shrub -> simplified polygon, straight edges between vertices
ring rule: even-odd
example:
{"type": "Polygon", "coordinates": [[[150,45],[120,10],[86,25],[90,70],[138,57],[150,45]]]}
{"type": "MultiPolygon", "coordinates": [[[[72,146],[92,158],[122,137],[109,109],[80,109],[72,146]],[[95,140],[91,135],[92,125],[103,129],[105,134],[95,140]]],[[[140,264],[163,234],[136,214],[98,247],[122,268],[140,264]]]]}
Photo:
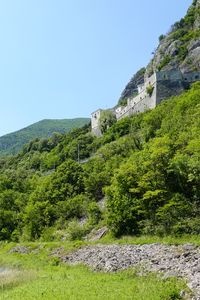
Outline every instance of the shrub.
{"type": "Polygon", "coordinates": [[[111,111],[110,110],[106,110],[102,112],[100,118],[99,122],[100,124],[100,128],[102,133],[105,133],[108,129],[110,127],[116,122],[116,118],[115,114],[111,111]]]}
{"type": "Polygon", "coordinates": [[[161,34],[159,37],[159,42],[161,42],[165,37],[165,35],[161,34]]]}
{"type": "Polygon", "coordinates": [[[163,59],[158,66],[158,69],[159,71],[163,69],[164,67],[165,66],[170,62],[171,58],[169,55],[166,55],[163,59]]]}
{"type": "Polygon", "coordinates": [[[155,88],[151,85],[149,85],[146,89],[147,94],[151,97],[154,89],[155,88]]]}
{"type": "Polygon", "coordinates": [[[68,223],[67,232],[67,238],[70,240],[81,240],[86,233],[86,229],[82,226],[80,224],[77,220],[73,219],[75,220],[73,220],[68,223]]]}

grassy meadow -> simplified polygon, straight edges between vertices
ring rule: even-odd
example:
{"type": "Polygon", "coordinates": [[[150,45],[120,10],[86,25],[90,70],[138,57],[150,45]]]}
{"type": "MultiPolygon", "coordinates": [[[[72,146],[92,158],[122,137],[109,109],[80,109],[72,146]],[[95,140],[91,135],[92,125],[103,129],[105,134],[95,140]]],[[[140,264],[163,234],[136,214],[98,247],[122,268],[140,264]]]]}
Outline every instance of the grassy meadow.
{"type": "MultiPolygon", "coordinates": [[[[0,300],[40,300],[44,299],[51,300],[67,300],[65,299],[76,300],[114,299],[131,300],[166,300],[181,299],[179,295],[181,290],[186,290],[186,286],[184,282],[174,278],[162,279],[156,274],[147,274],[143,276],[137,275],[137,270],[131,269],[125,271],[113,273],[94,272],[83,265],[73,266],[66,265],[62,263],[58,259],[51,255],[52,251],[62,246],[66,252],[79,247],[85,243],[77,242],[66,242],[62,243],[42,243],[22,244],[29,247],[31,252],[29,254],[9,253],[10,249],[17,245],[13,243],[4,243],[0,244],[0,266],[8,270],[5,274],[0,272],[0,300]]],[[[119,241],[123,244],[123,239],[119,241]]]]}

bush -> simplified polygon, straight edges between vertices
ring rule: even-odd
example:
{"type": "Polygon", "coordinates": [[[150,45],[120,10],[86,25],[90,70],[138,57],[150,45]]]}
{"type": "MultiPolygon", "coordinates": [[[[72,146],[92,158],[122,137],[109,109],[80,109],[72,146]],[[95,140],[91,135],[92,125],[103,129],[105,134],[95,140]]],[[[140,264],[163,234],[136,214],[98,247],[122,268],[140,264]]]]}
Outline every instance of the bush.
{"type": "Polygon", "coordinates": [[[92,202],[89,206],[88,208],[89,222],[91,225],[95,225],[98,224],[101,219],[101,215],[102,215],[101,211],[97,203],[96,202],[92,202]]]}
{"type": "Polygon", "coordinates": [[[190,219],[186,219],[179,222],[173,226],[172,231],[174,234],[180,236],[178,235],[186,234],[199,235],[200,233],[200,225],[199,227],[200,221],[200,217],[196,217],[198,218],[190,219]]]}
{"type": "Polygon", "coordinates": [[[165,37],[165,35],[161,34],[159,37],[159,42],[161,42],[165,37]]]}
{"type": "Polygon", "coordinates": [[[102,133],[105,133],[108,129],[110,127],[116,122],[116,118],[115,114],[111,111],[110,110],[106,110],[102,112],[100,118],[99,123],[100,121],[100,128],[102,133]]]}
{"type": "Polygon", "coordinates": [[[158,71],[160,71],[170,62],[171,58],[169,55],[166,55],[158,66],[158,71]]]}
{"type": "Polygon", "coordinates": [[[151,97],[153,93],[154,87],[151,85],[149,85],[146,89],[147,94],[151,97]]]}
{"type": "Polygon", "coordinates": [[[80,225],[80,223],[75,219],[69,222],[66,230],[67,234],[67,239],[72,240],[70,241],[75,240],[80,240],[82,239],[85,234],[86,236],[87,229],[80,225]]]}

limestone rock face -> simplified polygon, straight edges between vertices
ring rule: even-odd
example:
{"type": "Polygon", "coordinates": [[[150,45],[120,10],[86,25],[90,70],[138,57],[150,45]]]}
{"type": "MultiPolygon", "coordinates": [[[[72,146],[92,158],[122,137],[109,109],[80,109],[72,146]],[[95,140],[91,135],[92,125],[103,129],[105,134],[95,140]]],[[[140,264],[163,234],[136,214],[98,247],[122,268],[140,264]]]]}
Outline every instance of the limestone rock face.
{"type": "Polygon", "coordinates": [[[137,90],[137,86],[144,83],[144,78],[145,68],[141,68],[131,79],[128,83],[123,91],[119,100],[119,105],[121,100],[122,102],[123,100],[128,98],[133,95],[136,90],[137,90]]]}
{"type": "Polygon", "coordinates": [[[148,65],[146,69],[145,77],[149,77],[153,72],[162,70],[163,71],[172,70],[170,69],[179,68],[182,72],[186,72],[199,71],[200,69],[200,0],[195,0],[190,7],[185,17],[178,22],[175,23],[171,28],[170,32],[165,36],[163,36],[156,51],[152,60],[148,65]]]}
{"type": "MultiPolygon", "coordinates": [[[[187,72],[192,71],[195,69],[200,70],[200,46],[192,50],[188,53],[187,57],[180,66],[180,68],[183,72],[187,72]]],[[[200,43],[200,39],[198,42],[200,43]]]]}
{"type": "Polygon", "coordinates": [[[141,69],[133,76],[124,89],[118,102],[118,106],[126,106],[126,99],[132,97],[137,94],[137,87],[142,84],[149,79],[152,74],[157,71],[169,71],[175,69],[179,69],[183,73],[200,71],[200,0],[194,0],[192,4],[189,8],[187,12],[186,16],[172,26],[170,30],[166,35],[162,35],[159,39],[160,41],[153,58],[147,66],[147,67],[141,69]]]}
{"type": "Polygon", "coordinates": [[[197,69],[200,70],[200,38],[196,39],[194,39],[190,41],[187,48],[188,52],[187,58],[185,59],[181,65],[181,69],[184,70],[186,68],[187,71],[189,68],[188,64],[189,65],[196,66],[197,69]]]}

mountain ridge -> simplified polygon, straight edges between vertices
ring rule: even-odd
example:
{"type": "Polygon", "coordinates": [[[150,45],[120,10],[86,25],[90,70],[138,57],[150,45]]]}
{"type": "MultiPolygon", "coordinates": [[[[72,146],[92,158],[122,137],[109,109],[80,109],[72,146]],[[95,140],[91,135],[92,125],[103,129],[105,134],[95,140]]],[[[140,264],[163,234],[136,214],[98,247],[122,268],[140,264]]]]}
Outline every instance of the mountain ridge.
{"type": "Polygon", "coordinates": [[[23,145],[27,144],[32,140],[38,138],[46,138],[50,137],[55,133],[67,133],[72,129],[81,127],[89,123],[90,119],[88,118],[73,118],[71,119],[44,119],[23,128],[14,132],[9,133],[0,137],[0,156],[5,155],[16,154],[22,149],[23,145]]]}

